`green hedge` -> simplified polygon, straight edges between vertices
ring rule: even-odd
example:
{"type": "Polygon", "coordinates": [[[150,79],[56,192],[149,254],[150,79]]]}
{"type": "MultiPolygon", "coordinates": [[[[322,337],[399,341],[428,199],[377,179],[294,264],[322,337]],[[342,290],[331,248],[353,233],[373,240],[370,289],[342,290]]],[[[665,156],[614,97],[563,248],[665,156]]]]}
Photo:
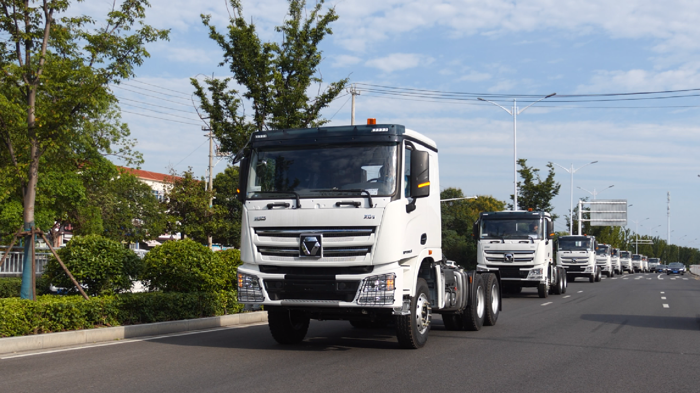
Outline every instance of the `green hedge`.
{"type": "Polygon", "coordinates": [[[20,295],[21,285],[22,279],[13,277],[0,277],[0,298],[4,298],[19,297],[20,295]]]}
{"type": "Polygon", "coordinates": [[[0,299],[0,337],[8,337],[102,327],[199,318],[238,313],[242,311],[243,305],[236,302],[236,292],[229,291],[216,293],[163,293],[159,292],[124,294],[96,297],[85,300],[79,296],[39,296],[36,302],[17,298],[0,299]]]}

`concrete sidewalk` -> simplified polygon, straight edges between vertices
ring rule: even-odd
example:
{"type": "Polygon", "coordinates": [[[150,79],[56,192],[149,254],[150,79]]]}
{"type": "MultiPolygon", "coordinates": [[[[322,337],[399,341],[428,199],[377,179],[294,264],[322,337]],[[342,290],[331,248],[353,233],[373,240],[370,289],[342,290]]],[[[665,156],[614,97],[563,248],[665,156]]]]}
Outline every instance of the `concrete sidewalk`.
{"type": "Polygon", "coordinates": [[[262,311],[205,318],[144,324],[92,329],[4,338],[0,338],[0,354],[30,351],[111,341],[141,337],[153,336],[190,331],[263,322],[267,322],[267,311],[262,311]]]}

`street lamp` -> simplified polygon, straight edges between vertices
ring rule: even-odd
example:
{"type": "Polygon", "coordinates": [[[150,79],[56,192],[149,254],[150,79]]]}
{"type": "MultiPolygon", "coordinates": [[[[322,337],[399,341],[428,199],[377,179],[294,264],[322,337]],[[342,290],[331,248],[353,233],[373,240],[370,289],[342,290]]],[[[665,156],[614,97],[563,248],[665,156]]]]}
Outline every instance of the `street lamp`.
{"type": "Polygon", "coordinates": [[[593,200],[596,200],[596,196],[601,192],[603,191],[614,187],[614,185],[609,186],[599,191],[596,191],[595,187],[593,191],[590,191],[586,189],[581,187],[576,187],[578,188],[589,193],[593,195],[593,200]]]}
{"type": "Polygon", "coordinates": [[[542,98],[519,110],[517,106],[516,99],[513,99],[513,106],[511,110],[509,110],[497,103],[478,97],[477,100],[487,102],[499,107],[505,111],[513,117],[514,150],[514,180],[513,211],[517,211],[517,154],[517,115],[520,114],[530,107],[539,102],[543,100],[551,97],[557,94],[553,93],[542,98]]]}
{"type": "Polygon", "coordinates": [[[571,178],[570,182],[571,186],[570,201],[570,235],[573,235],[573,175],[579,170],[586,166],[597,163],[599,161],[593,161],[582,166],[574,170],[573,164],[572,162],[570,169],[568,169],[559,164],[555,163],[554,164],[560,167],[569,173],[571,178]]]}

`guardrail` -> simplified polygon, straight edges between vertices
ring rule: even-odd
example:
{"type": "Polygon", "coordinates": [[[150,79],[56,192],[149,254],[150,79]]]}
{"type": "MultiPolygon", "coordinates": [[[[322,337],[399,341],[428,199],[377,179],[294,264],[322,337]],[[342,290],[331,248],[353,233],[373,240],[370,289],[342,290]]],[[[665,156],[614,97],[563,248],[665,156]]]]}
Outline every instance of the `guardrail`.
{"type": "MultiPolygon", "coordinates": [[[[12,276],[21,275],[23,271],[23,264],[24,252],[23,248],[13,247],[4,262],[0,268],[0,276],[12,276]]],[[[48,261],[49,257],[51,254],[49,249],[36,249],[35,253],[36,261],[36,274],[42,274],[48,261]]],[[[4,254],[7,248],[0,248],[0,259],[4,254]]]]}
{"type": "Polygon", "coordinates": [[[700,275],[700,265],[691,265],[689,268],[690,272],[697,275],[700,275]]]}

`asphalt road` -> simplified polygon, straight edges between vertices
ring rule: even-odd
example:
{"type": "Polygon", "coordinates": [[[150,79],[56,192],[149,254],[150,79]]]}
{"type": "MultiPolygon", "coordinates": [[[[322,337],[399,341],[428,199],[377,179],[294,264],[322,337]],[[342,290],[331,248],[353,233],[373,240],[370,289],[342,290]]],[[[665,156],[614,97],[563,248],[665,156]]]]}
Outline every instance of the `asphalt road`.
{"type": "Polygon", "coordinates": [[[266,325],[222,329],[203,333],[61,351],[43,352],[0,359],[0,392],[335,392],[397,392],[401,391],[498,392],[689,392],[700,390],[700,373],[694,371],[700,363],[700,282],[691,276],[671,276],[652,274],[623,275],[594,284],[580,280],[570,284],[565,295],[539,299],[534,289],[525,289],[521,295],[504,299],[504,309],[495,327],[485,327],[479,332],[444,331],[440,318],[436,316],[428,343],[420,350],[399,350],[393,329],[375,330],[356,330],[346,322],[312,322],[308,337],[301,345],[288,347],[276,344],[270,336],[266,325]]]}

